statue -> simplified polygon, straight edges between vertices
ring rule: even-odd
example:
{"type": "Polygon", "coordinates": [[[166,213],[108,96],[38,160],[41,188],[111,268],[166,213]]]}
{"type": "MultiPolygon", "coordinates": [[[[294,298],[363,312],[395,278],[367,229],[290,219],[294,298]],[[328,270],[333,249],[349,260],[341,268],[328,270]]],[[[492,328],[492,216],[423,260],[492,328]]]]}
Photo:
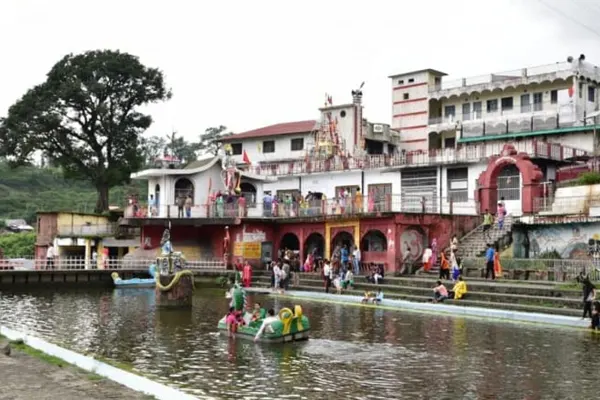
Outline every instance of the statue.
{"type": "Polygon", "coordinates": [[[237,169],[235,161],[231,156],[232,150],[231,145],[227,144],[224,148],[224,155],[222,158],[222,169],[221,175],[225,188],[226,194],[233,195],[240,194],[241,190],[240,191],[241,174],[239,170],[237,169]]]}
{"type": "Polygon", "coordinates": [[[163,233],[160,244],[161,244],[162,254],[163,255],[170,255],[173,251],[172,244],[171,246],[170,229],[166,228],[163,233]]]}

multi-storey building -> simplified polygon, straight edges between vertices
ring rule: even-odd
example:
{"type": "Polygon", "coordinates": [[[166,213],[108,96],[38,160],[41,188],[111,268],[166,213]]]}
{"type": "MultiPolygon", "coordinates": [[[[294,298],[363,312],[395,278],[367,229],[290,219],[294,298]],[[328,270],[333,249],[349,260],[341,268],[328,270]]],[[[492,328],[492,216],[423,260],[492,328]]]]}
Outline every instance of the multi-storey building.
{"type": "Polygon", "coordinates": [[[158,216],[149,220],[126,219],[125,223],[145,225],[145,241],[158,242],[165,218],[175,222],[181,239],[210,235],[212,241],[204,246],[203,255],[217,256],[222,247],[223,225],[230,225],[234,243],[254,243],[251,258],[238,247],[237,254],[253,259],[266,258],[281,247],[294,248],[303,258],[309,249],[316,247],[327,256],[336,243],[359,244],[365,255],[364,260],[383,263],[394,270],[407,255],[418,260],[424,248],[436,238],[439,246],[445,245],[452,234],[461,234],[476,226],[483,210],[495,212],[497,202],[503,198],[510,213],[515,216],[535,214],[540,197],[551,195],[559,167],[583,160],[595,149],[595,117],[598,106],[597,86],[600,73],[581,57],[562,63],[451,81],[447,80],[444,73],[431,69],[391,76],[393,119],[391,125],[370,123],[363,115],[362,91],[352,91],[353,103],[334,105],[329,98],[316,120],[282,123],[226,137],[222,140],[231,154],[195,163],[184,169],[151,169],[134,174],[131,178],[149,180],[149,192],[156,201],[158,216]],[[300,195],[305,198],[310,193],[310,200],[277,212],[262,201],[266,195],[275,196],[282,200],[300,195]],[[215,211],[214,193],[229,190],[246,198],[240,207],[234,195],[226,206],[235,211],[220,213],[215,211]],[[194,205],[191,219],[176,218],[175,198],[182,194],[191,195],[194,205]],[[341,198],[341,192],[349,194],[349,198],[341,198]]]}

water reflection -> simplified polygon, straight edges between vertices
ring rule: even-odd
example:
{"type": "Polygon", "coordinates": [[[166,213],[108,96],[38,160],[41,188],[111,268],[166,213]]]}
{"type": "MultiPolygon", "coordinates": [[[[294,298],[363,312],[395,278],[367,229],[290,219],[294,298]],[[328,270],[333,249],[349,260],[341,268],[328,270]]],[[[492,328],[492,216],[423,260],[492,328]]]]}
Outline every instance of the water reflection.
{"type": "MultiPolygon", "coordinates": [[[[193,310],[157,310],[152,290],[34,292],[0,293],[0,322],[15,328],[29,331],[82,352],[89,352],[132,364],[137,370],[196,395],[210,395],[220,398],[283,398],[287,396],[304,399],[461,398],[473,399],[494,398],[594,398],[596,393],[595,372],[600,366],[599,336],[586,333],[470,320],[401,313],[376,309],[303,302],[304,313],[310,317],[314,337],[306,343],[284,345],[257,345],[250,341],[236,341],[219,335],[215,328],[217,321],[228,309],[221,290],[214,291],[202,289],[195,297],[193,310]]],[[[265,307],[292,307],[289,301],[250,295],[249,301],[260,301],[265,307]]]]}

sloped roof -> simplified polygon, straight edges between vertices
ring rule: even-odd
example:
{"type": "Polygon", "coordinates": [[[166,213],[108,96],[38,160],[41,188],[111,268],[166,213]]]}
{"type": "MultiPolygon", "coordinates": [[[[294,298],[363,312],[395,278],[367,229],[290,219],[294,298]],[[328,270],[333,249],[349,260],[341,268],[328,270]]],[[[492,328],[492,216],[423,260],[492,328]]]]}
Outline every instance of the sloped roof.
{"type": "Polygon", "coordinates": [[[317,120],[308,120],[304,121],[281,123],[260,128],[221,138],[221,141],[226,142],[230,142],[245,139],[267,137],[287,135],[310,132],[314,130],[317,123],[317,120]]]}
{"type": "Polygon", "coordinates": [[[189,169],[194,169],[202,167],[212,162],[213,162],[215,157],[210,157],[212,158],[208,158],[194,161],[188,164],[184,169],[188,170],[189,169]]]}

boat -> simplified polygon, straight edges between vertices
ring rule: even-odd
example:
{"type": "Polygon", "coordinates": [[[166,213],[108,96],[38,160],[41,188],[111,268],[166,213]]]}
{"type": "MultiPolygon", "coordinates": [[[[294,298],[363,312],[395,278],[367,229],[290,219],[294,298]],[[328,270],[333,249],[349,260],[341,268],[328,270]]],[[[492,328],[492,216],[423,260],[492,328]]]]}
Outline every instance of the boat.
{"type": "MultiPolygon", "coordinates": [[[[278,316],[279,320],[272,323],[270,330],[265,330],[258,340],[260,343],[281,343],[308,340],[310,333],[310,323],[307,317],[303,315],[302,306],[296,305],[293,311],[288,308],[284,308],[279,311],[278,316]]],[[[246,311],[246,291],[236,284],[226,297],[231,299],[231,305],[235,310],[243,315],[244,324],[238,326],[234,336],[236,338],[253,340],[260,329],[262,325],[262,319],[252,321],[252,314],[246,311]]],[[[221,334],[225,335],[229,335],[227,328],[226,320],[227,316],[224,316],[218,323],[218,329],[221,334]]]]}
{"type": "Polygon", "coordinates": [[[152,278],[143,278],[121,279],[118,273],[114,272],[111,274],[115,287],[120,288],[155,288],[156,284],[156,267],[154,264],[149,266],[148,272],[152,278]]]}

